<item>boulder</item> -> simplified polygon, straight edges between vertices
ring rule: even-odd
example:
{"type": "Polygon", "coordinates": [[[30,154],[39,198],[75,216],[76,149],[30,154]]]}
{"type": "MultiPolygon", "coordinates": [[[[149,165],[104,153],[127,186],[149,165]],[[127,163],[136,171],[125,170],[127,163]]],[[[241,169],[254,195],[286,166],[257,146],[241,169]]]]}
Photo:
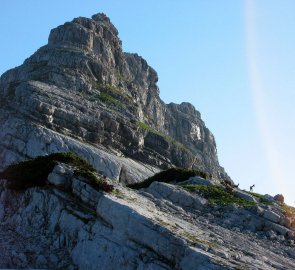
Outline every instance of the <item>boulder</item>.
{"type": "Polygon", "coordinates": [[[263,217],[268,220],[272,222],[277,223],[279,222],[281,218],[279,214],[278,216],[278,214],[274,212],[269,210],[265,210],[263,214],[263,217]]]}
{"type": "Polygon", "coordinates": [[[282,194],[278,194],[274,196],[274,200],[282,204],[284,203],[284,196],[282,194]]]}
{"type": "Polygon", "coordinates": [[[68,165],[60,163],[61,164],[56,165],[53,170],[48,176],[48,182],[58,187],[61,187],[66,189],[70,187],[70,179],[73,174],[73,171],[68,165]]]}
{"type": "Polygon", "coordinates": [[[165,183],[157,182],[153,182],[145,191],[151,194],[155,197],[159,199],[164,199],[170,201],[174,204],[179,206],[183,208],[190,208],[191,210],[200,208],[204,206],[207,202],[207,200],[195,194],[191,194],[191,193],[177,186],[165,183]]]}
{"type": "Polygon", "coordinates": [[[265,227],[264,229],[265,231],[272,230],[282,235],[286,236],[290,238],[293,238],[294,236],[294,232],[291,230],[287,228],[276,223],[270,222],[272,221],[268,221],[265,223],[265,227]]]}

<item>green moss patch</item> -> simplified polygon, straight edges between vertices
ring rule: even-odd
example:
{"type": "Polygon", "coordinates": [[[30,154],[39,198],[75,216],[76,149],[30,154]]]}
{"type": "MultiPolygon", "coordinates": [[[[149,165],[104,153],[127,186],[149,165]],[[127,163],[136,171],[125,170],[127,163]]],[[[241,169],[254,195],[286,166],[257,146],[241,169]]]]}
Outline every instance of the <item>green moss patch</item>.
{"type": "Polygon", "coordinates": [[[243,191],[251,195],[257,199],[258,199],[259,203],[263,204],[267,204],[271,205],[274,203],[266,198],[265,197],[264,195],[258,193],[252,192],[250,192],[245,190],[243,191]]]}
{"type": "Polygon", "coordinates": [[[255,202],[248,201],[237,196],[233,193],[227,191],[221,187],[217,186],[192,185],[182,185],[183,188],[191,192],[196,193],[207,199],[209,203],[220,205],[224,205],[235,204],[243,206],[252,206],[256,204],[255,202]]]}
{"type": "Polygon", "coordinates": [[[56,153],[48,155],[36,157],[36,158],[14,164],[7,167],[4,171],[0,173],[0,177],[8,180],[8,188],[16,190],[23,190],[31,187],[38,186],[45,186],[47,182],[47,177],[52,171],[55,165],[59,163],[64,163],[70,165],[74,168],[74,173],[85,178],[89,180],[90,184],[95,187],[106,191],[108,191],[104,189],[110,189],[109,185],[103,181],[98,178],[96,171],[91,164],[90,164],[85,160],[72,153],[56,153]]]}
{"type": "Polygon", "coordinates": [[[119,100],[127,104],[132,103],[134,103],[133,102],[132,98],[121,90],[121,89],[114,86],[108,84],[100,83],[96,82],[94,86],[97,89],[102,93],[106,93],[111,96],[118,101],[119,100]]]}
{"type": "Polygon", "coordinates": [[[101,92],[103,93],[98,94],[97,97],[98,98],[103,102],[109,105],[111,105],[118,108],[122,109],[125,108],[124,104],[123,104],[118,100],[111,95],[107,93],[101,92]]]}
{"type": "Polygon", "coordinates": [[[264,195],[257,193],[246,191],[245,192],[247,193],[258,199],[264,199],[264,195]]]}
{"type": "Polygon", "coordinates": [[[169,182],[173,182],[175,181],[176,183],[184,181],[194,176],[200,176],[204,178],[206,178],[206,174],[203,172],[195,170],[190,170],[182,168],[170,168],[170,169],[160,172],[149,178],[140,183],[132,184],[127,187],[129,187],[134,189],[147,188],[151,183],[155,181],[169,183],[169,182]]]}

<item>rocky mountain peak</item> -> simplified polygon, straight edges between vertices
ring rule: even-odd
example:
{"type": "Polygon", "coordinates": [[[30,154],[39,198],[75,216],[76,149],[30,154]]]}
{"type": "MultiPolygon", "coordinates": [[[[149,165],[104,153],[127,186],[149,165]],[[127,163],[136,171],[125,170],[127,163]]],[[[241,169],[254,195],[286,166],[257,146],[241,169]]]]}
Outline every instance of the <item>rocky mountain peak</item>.
{"type": "Polygon", "coordinates": [[[0,269],[85,269],[170,270],[213,269],[218,270],[233,269],[295,269],[295,209],[284,204],[284,199],[281,194],[274,197],[243,191],[233,184],[218,161],[214,137],[202,120],[200,114],[191,103],[166,104],[159,98],[158,74],[140,55],[123,52],[117,31],[105,14],[96,14],[91,19],[79,17],[52,30],[47,45],[43,46],[20,66],[4,73],[0,80],[0,269]]]}
{"type": "MultiPolygon", "coordinates": [[[[105,14],[99,13],[90,18],[79,17],[51,30],[47,45],[43,46],[20,66],[3,74],[0,80],[0,96],[2,104],[0,124],[6,127],[0,138],[4,142],[0,147],[0,152],[4,166],[12,162],[37,155],[60,151],[68,147],[75,152],[90,145],[105,151],[114,151],[118,156],[125,157],[152,167],[152,172],[176,166],[200,170],[221,179],[229,179],[223,168],[219,166],[214,138],[203,122],[200,114],[190,103],[172,104],[166,105],[160,98],[157,84],[158,78],[157,72],[138,54],[124,52],[116,29],[105,14]],[[29,134],[39,141],[40,147],[34,147],[34,151],[27,149],[27,143],[29,134]],[[76,149],[64,142],[60,144],[61,137],[76,141],[80,146],[76,149]],[[19,126],[24,125],[26,132],[16,135],[15,122],[19,126]],[[50,140],[54,146],[47,147],[50,140]],[[11,142],[11,137],[19,139],[11,142]],[[40,137],[45,131],[46,135],[40,137]]],[[[108,175],[128,182],[141,181],[146,174],[135,174],[131,177],[126,171],[130,170],[120,161],[114,170],[104,171],[108,175]]],[[[93,163],[97,162],[87,151],[83,155],[93,163]]]]}
{"type": "Polygon", "coordinates": [[[106,28],[110,29],[114,34],[115,35],[117,36],[118,35],[118,31],[115,26],[111,23],[110,19],[103,13],[99,13],[94,15],[93,14],[92,19],[95,21],[100,25],[104,26],[106,28]]]}
{"type": "MultiPolygon", "coordinates": [[[[117,50],[122,51],[121,42],[118,36],[118,31],[110,21],[110,19],[104,14],[100,13],[93,16],[92,19],[81,17],[75,18],[72,22],[68,22],[63,25],[59,26],[51,31],[49,39],[48,45],[61,46],[67,48],[74,48],[81,49],[85,52],[93,54],[97,56],[106,51],[106,46],[111,48],[113,52],[117,50]]],[[[106,55],[106,57],[110,57],[110,55],[106,55]]]]}

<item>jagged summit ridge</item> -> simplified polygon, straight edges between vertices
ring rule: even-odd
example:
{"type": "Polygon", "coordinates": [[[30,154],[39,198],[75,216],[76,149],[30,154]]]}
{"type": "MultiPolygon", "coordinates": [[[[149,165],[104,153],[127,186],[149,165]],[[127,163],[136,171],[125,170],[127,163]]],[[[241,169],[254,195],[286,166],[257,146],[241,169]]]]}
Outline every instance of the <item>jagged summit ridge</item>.
{"type": "MultiPolygon", "coordinates": [[[[1,124],[6,127],[1,138],[3,142],[0,151],[4,166],[14,161],[43,154],[69,149],[78,152],[68,141],[75,140],[79,148],[92,147],[114,152],[118,156],[127,157],[137,162],[153,167],[152,172],[174,166],[198,169],[219,178],[228,178],[222,167],[219,166],[214,137],[206,127],[198,111],[189,103],[167,105],[159,98],[158,75],[141,56],[124,52],[116,29],[105,14],[95,14],[92,19],[79,17],[52,30],[49,36],[48,44],[42,47],[24,62],[24,64],[3,74],[0,81],[1,115],[1,124]],[[40,134],[46,133],[47,139],[38,137],[41,145],[34,153],[19,145],[27,144],[29,134],[37,134],[41,128],[40,134]],[[15,139],[16,133],[13,129],[14,124],[26,126],[26,135],[18,136],[19,144],[8,139],[8,134],[15,139]],[[63,144],[53,142],[60,136],[63,137],[63,144]],[[48,147],[48,140],[55,145],[48,147]]],[[[120,161],[115,173],[105,173],[115,178],[125,174],[126,166],[122,166],[120,161]]],[[[131,177],[129,181],[138,181],[142,178],[138,172],[137,176],[131,177]]],[[[80,152],[93,163],[95,158],[80,152]]]]}

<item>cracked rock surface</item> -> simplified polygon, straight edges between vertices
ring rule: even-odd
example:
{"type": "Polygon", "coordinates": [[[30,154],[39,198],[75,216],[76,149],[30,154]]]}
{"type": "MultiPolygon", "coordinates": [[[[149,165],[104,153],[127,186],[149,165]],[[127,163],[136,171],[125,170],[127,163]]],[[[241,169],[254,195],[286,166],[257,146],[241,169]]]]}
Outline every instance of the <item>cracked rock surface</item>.
{"type": "MultiPolygon", "coordinates": [[[[187,191],[180,186],[155,182],[148,188],[136,191],[127,188],[114,181],[115,190],[109,194],[95,190],[84,178],[72,176],[67,183],[63,183],[67,188],[61,186],[60,182],[54,184],[50,183],[42,188],[31,188],[21,192],[5,189],[5,180],[1,181],[0,203],[1,207],[0,268],[25,268],[86,269],[216,269],[294,269],[295,260],[294,234],[287,235],[280,231],[268,230],[267,225],[270,211],[278,210],[278,206],[258,206],[244,207],[236,205],[222,206],[211,204],[202,196],[187,191]]],[[[69,168],[60,164],[52,171],[61,176],[69,175],[69,168]]],[[[284,216],[282,211],[280,220],[284,216]]],[[[291,229],[284,227],[286,231],[291,229]]]]}
{"type": "Polygon", "coordinates": [[[187,190],[183,186],[170,183],[153,182],[149,187],[139,190],[131,190],[124,185],[139,182],[164,169],[176,166],[200,170],[213,179],[187,179],[183,184],[200,185],[208,188],[222,185],[220,179],[231,184],[231,179],[219,164],[214,137],[202,120],[199,112],[190,103],[166,104],[160,99],[156,73],[143,58],[138,55],[124,52],[116,29],[104,14],[96,14],[91,19],[79,17],[52,30],[47,44],[39,49],[20,66],[6,72],[0,77],[0,172],[12,163],[57,152],[72,152],[89,161],[101,176],[106,176],[113,181],[114,191],[110,193],[99,192],[85,178],[76,176],[71,167],[61,163],[55,167],[49,175],[45,186],[16,191],[7,188],[7,180],[0,178],[0,268],[35,269],[120,269],[152,270],[263,269],[294,269],[295,261],[294,231],[295,217],[287,215],[278,203],[261,204],[260,199],[240,190],[233,191],[238,198],[250,201],[252,206],[214,204],[201,194],[187,190]]]}
{"type": "Polygon", "coordinates": [[[91,19],[79,17],[52,30],[49,36],[48,44],[40,48],[20,66],[5,72],[0,79],[0,148],[1,170],[13,162],[55,152],[72,151],[85,158],[106,175],[126,183],[134,183],[142,180],[162,169],[177,166],[197,169],[222,178],[229,178],[218,162],[214,137],[204,124],[198,111],[190,103],[166,104],[160,99],[157,83],[158,77],[156,72],[141,56],[124,52],[116,29],[104,14],[96,14],[91,19]]]}

